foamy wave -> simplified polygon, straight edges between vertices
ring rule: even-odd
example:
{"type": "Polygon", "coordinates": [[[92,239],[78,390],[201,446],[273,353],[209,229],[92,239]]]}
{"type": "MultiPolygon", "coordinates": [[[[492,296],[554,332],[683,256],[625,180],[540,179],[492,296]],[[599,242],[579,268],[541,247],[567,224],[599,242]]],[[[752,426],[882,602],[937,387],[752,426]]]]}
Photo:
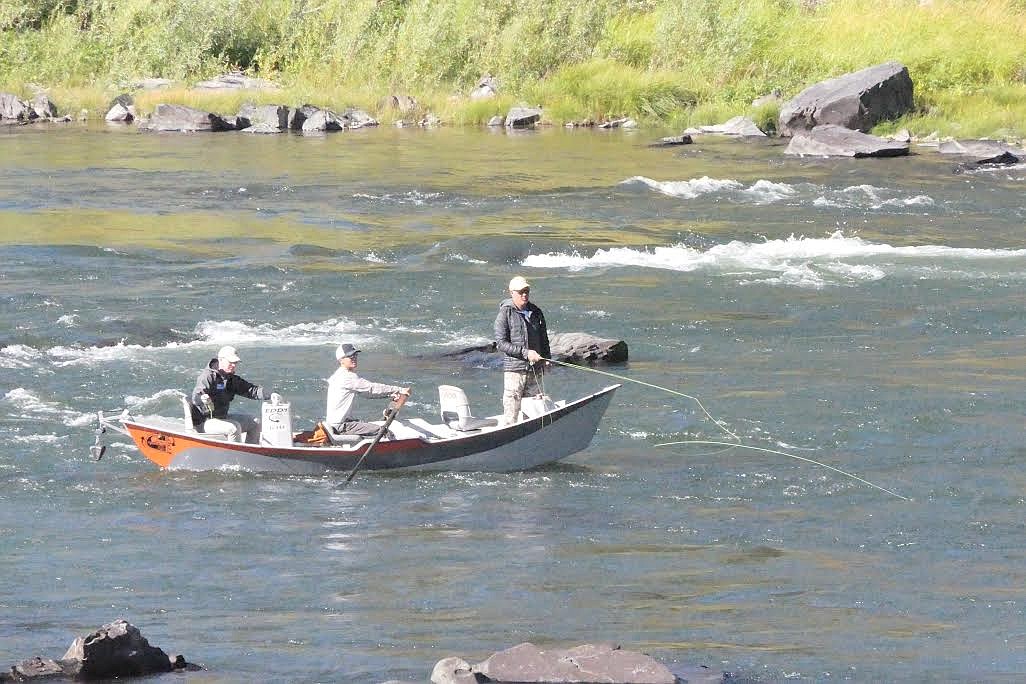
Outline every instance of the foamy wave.
{"type": "Polygon", "coordinates": [[[684,199],[694,199],[701,196],[722,193],[730,193],[758,204],[768,204],[795,196],[798,191],[794,186],[762,179],[755,182],[752,186],[745,188],[741,182],[731,179],[717,179],[706,176],[685,181],[659,181],[641,176],[635,176],[621,182],[622,185],[643,185],[663,194],[684,199]]]}
{"type": "Polygon", "coordinates": [[[691,199],[707,194],[729,190],[741,189],[742,184],[736,180],[726,179],[715,179],[705,176],[701,178],[684,181],[658,181],[642,176],[635,176],[622,181],[622,185],[642,184],[666,195],[680,198],[691,199]]]}
{"type": "Polygon", "coordinates": [[[15,369],[23,369],[32,368],[38,360],[42,358],[43,354],[31,346],[17,344],[4,347],[0,350],[0,368],[15,369]]]}
{"type": "MultiPolygon", "coordinates": [[[[850,282],[874,281],[895,274],[921,273],[924,268],[935,269],[936,277],[957,277],[964,272],[964,262],[985,263],[996,269],[1003,269],[1003,261],[1017,260],[1026,255],[1026,250],[983,249],[925,245],[901,247],[869,242],[837,232],[826,238],[792,237],[758,243],[735,241],[703,250],[680,245],[642,250],[627,248],[600,249],[591,256],[584,256],[577,252],[530,255],[523,262],[524,266],[536,268],[561,268],[573,271],[604,267],[632,267],[665,269],[686,272],[702,269],[714,272],[742,276],[742,282],[758,282],[817,288],[825,285],[831,277],[850,282]]],[[[1013,270],[1003,270],[1013,276],[1021,271],[1021,263],[1012,262],[1013,270]]]]}
{"type": "Polygon", "coordinates": [[[7,392],[3,398],[12,405],[16,410],[22,412],[17,417],[37,419],[43,418],[50,419],[58,417],[64,425],[78,427],[89,424],[93,420],[94,414],[75,411],[62,407],[55,402],[45,401],[35,394],[23,388],[16,388],[7,392]]]}
{"type": "Polygon", "coordinates": [[[768,204],[788,200],[820,207],[858,208],[876,210],[895,207],[934,206],[934,200],[926,195],[908,195],[892,189],[879,188],[866,184],[834,190],[806,183],[795,185],[762,179],[747,187],[741,182],[731,179],[716,179],[705,176],[684,181],[659,181],[642,176],[635,176],[622,181],[620,185],[642,185],[668,196],[684,199],[693,199],[704,196],[722,194],[732,199],[759,204],[768,204]]]}
{"type": "Polygon", "coordinates": [[[374,335],[362,334],[358,325],[353,321],[343,318],[333,318],[318,322],[303,323],[280,327],[269,324],[250,324],[234,320],[212,321],[203,321],[196,326],[195,333],[200,337],[196,342],[186,344],[213,347],[229,344],[252,344],[286,346],[309,346],[337,344],[340,338],[344,336],[356,343],[368,343],[377,339],[374,335]]]}

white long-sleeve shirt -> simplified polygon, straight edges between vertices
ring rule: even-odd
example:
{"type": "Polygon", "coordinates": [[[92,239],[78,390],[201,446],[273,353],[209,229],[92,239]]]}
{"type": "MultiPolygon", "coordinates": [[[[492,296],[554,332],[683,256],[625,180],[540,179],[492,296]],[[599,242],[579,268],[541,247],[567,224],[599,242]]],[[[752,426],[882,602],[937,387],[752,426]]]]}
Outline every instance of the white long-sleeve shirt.
{"type": "Polygon", "coordinates": [[[341,367],[328,379],[328,386],[326,406],[326,424],[333,426],[339,426],[345,421],[351,419],[350,415],[355,401],[355,396],[359,394],[371,397],[385,397],[400,391],[401,387],[371,382],[358,376],[355,372],[341,367]]]}

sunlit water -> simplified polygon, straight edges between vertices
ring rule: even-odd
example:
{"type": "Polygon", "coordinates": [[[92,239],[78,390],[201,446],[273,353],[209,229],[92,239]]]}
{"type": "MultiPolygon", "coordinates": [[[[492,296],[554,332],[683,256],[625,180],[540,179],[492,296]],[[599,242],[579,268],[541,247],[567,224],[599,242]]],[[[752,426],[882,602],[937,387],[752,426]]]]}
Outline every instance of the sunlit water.
{"type": "MultiPolygon", "coordinates": [[[[662,132],[548,130],[514,135],[467,130],[377,130],[320,137],[144,134],[131,129],[7,127],[0,140],[0,668],[32,655],[59,657],[73,638],[121,616],[138,625],[151,642],[209,668],[184,678],[196,682],[426,680],[435,661],[453,654],[473,661],[523,641],[554,647],[612,640],[676,666],[698,664],[768,681],[1014,680],[1026,670],[1023,407],[1026,321],[1026,166],[972,172],[924,147],[905,160],[787,159],[780,145],[704,138],[685,148],[647,148],[662,132]],[[445,355],[487,341],[505,283],[516,272],[527,276],[554,332],[583,331],[629,343],[631,361],[605,370],[698,397],[721,428],[686,398],[629,382],[618,392],[591,448],[554,467],[518,474],[361,475],[345,490],[338,477],[294,478],[235,472],[163,473],[116,435],[103,461],[90,461],[93,411],[127,406],[136,414],[180,415],[178,397],[221,344],[241,350],[240,375],[283,393],[300,425],[320,418],[336,343],[357,343],[364,376],[415,388],[410,412],[437,413],[437,384],[462,385],[478,415],[499,412],[500,370],[494,359],[445,355]],[[730,431],[747,444],[820,461],[913,499],[907,502],[815,464],[761,451],[662,442],[731,440],[730,431]]],[[[582,370],[557,369],[546,380],[551,395],[573,398],[614,381],[582,370]]],[[[364,401],[368,419],[382,406],[364,401]]]]}

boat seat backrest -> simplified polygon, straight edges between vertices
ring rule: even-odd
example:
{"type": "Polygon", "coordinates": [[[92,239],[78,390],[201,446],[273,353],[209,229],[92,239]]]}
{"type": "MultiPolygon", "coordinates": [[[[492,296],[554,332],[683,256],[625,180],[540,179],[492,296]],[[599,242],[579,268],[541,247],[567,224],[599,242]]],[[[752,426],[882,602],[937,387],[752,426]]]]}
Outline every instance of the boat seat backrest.
{"type": "Polygon", "coordinates": [[[497,425],[497,421],[493,419],[480,419],[473,416],[470,409],[468,400],[465,393],[461,388],[449,385],[438,385],[439,399],[442,422],[451,428],[460,431],[471,431],[497,425]]]}
{"type": "Polygon", "coordinates": [[[195,431],[192,417],[191,406],[188,398],[184,394],[181,398],[185,428],[188,431],[195,431]]]}

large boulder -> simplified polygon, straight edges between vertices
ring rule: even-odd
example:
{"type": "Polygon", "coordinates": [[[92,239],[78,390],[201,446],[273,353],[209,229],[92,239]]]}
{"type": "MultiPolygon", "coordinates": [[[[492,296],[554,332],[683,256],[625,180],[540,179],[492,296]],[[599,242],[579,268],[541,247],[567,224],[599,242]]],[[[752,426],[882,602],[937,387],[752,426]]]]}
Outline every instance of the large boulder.
{"type": "Polygon", "coordinates": [[[103,626],[92,634],[75,639],[61,660],[66,669],[70,665],[78,679],[108,679],[132,676],[139,676],[172,671],[175,667],[174,663],[162,649],[150,645],[137,628],[124,620],[117,620],[103,626]]]}
{"type": "Polygon", "coordinates": [[[29,105],[13,94],[7,93],[0,93],[0,119],[21,120],[23,121],[35,118],[35,113],[29,105]]]}
{"type": "Polygon", "coordinates": [[[537,108],[523,107],[513,107],[507,114],[505,118],[505,126],[508,128],[523,128],[532,127],[541,119],[542,113],[541,109],[537,108]]]}
{"type": "Polygon", "coordinates": [[[288,106],[275,104],[257,105],[246,103],[240,109],[236,118],[240,129],[263,125],[285,131],[289,126],[289,116],[290,110],[288,106]]]}
{"type": "Polygon", "coordinates": [[[343,122],[333,111],[329,110],[318,109],[307,115],[305,120],[302,125],[301,130],[304,132],[322,132],[342,130],[344,127],[343,122]]]}
{"type": "Polygon", "coordinates": [[[598,361],[610,363],[622,363],[628,360],[628,347],[625,341],[620,340],[604,339],[585,333],[560,333],[549,335],[551,358],[568,363],[585,364],[598,361]]]}
{"type": "Polygon", "coordinates": [[[880,157],[906,156],[909,152],[909,144],[877,137],[835,125],[822,125],[795,135],[786,149],[784,154],[803,156],[880,157]]]}
{"type": "Polygon", "coordinates": [[[821,82],[807,88],[780,108],[778,131],[781,136],[791,136],[823,124],[833,124],[850,129],[866,132],[880,121],[896,118],[913,109],[913,83],[906,67],[896,62],[888,62],[821,82]]]}
{"type": "Polygon", "coordinates": [[[225,131],[233,128],[224,118],[216,114],[181,105],[163,104],[158,104],[148,122],[142,127],[153,131],[182,131],[186,132],[203,131],[225,131]]]}

